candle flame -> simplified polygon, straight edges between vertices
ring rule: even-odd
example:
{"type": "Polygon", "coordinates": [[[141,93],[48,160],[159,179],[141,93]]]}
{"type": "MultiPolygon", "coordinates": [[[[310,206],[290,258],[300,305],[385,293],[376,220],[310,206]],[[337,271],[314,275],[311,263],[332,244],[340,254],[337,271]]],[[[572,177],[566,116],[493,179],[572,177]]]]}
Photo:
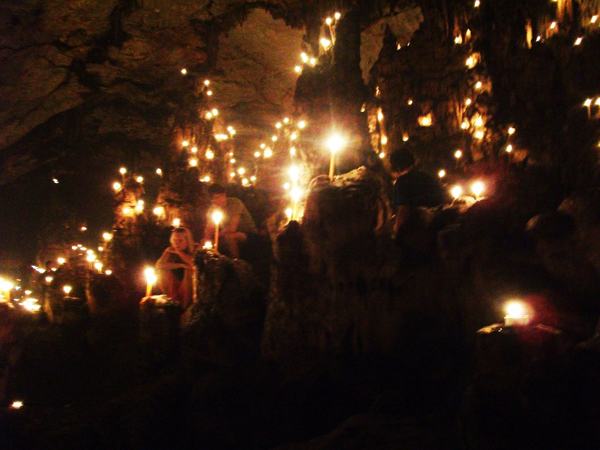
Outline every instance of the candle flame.
{"type": "Polygon", "coordinates": [[[219,210],[215,210],[212,215],[212,219],[213,221],[217,226],[222,221],[223,217],[223,213],[219,210]]]}
{"type": "Polygon", "coordinates": [[[149,285],[153,285],[155,284],[157,280],[157,276],[153,267],[146,267],[144,271],[144,275],[146,280],[149,285]]]}

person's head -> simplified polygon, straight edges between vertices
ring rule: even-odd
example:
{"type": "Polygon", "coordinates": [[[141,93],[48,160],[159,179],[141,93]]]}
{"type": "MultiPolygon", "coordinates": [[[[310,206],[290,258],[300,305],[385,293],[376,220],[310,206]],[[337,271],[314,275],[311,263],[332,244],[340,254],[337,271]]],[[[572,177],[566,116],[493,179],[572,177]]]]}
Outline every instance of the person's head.
{"type": "Polygon", "coordinates": [[[189,253],[193,252],[195,246],[192,234],[188,228],[182,227],[176,227],[172,232],[170,237],[170,241],[171,245],[175,250],[180,251],[184,251],[189,253]]]}
{"type": "Polygon", "coordinates": [[[390,155],[389,159],[392,172],[400,174],[405,173],[411,169],[415,165],[416,161],[414,155],[406,149],[400,148],[393,151],[390,155]]]}
{"type": "Polygon", "coordinates": [[[213,205],[222,207],[226,206],[227,199],[226,192],[226,187],[216,183],[209,186],[208,191],[211,201],[213,205]]]}

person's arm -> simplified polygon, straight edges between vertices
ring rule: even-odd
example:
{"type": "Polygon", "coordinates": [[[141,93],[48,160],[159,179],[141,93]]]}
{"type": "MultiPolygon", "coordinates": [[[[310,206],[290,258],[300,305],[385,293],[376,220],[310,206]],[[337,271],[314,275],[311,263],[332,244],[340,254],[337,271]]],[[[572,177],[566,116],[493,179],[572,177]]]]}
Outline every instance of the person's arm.
{"type": "Polygon", "coordinates": [[[190,262],[188,263],[181,257],[180,252],[176,252],[172,247],[168,247],[163,253],[159,259],[156,263],[156,268],[160,270],[169,270],[182,268],[187,269],[191,268],[191,266],[193,259],[189,254],[190,262]],[[172,262],[171,259],[172,255],[178,255],[183,262],[172,262]]]}
{"type": "Polygon", "coordinates": [[[407,220],[410,214],[410,208],[406,205],[398,205],[394,225],[394,236],[397,237],[402,226],[407,220]]]}

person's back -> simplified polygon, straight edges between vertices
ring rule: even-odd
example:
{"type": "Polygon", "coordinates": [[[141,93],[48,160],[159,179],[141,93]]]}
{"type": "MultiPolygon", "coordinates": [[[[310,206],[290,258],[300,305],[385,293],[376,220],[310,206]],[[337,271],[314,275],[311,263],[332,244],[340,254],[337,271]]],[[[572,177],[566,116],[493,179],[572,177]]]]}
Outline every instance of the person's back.
{"type": "Polygon", "coordinates": [[[405,205],[412,208],[419,207],[435,207],[443,203],[444,200],[442,191],[437,180],[428,174],[422,172],[414,167],[405,174],[398,177],[394,186],[394,200],[395,206],[405,205]]]}

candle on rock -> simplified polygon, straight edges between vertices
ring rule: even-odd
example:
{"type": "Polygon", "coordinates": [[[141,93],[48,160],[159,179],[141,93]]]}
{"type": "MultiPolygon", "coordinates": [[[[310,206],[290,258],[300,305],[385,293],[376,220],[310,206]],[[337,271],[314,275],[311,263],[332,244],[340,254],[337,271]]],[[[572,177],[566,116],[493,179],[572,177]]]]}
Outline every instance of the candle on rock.
{"type": "Polygon", "coordinates": [[[335,154],[341,150],[345,144],[345,140],[340,136],[338,134],[334,134],[329,138],[327,142],[327,146],[331,152],[329,175],[330,180],[333,181],[334,176],[335,172],[335,154]]]}
{"type": "Polygon", "coordinates": [[[150,297],[152,293],[152,289],[157,280],[157,277],[155,271],[152,267],[148,267],[144,270],[144,274],[147,282],[146,290],[146,294],[145,297],[150,297]]]}
{"type": "Polygon", "coordinates": [[[529,324],[530,320],[530,316],[527,305],[520,301],[513,300],[509,302],[505,305],[505,309],[506,315],[504,318],[504,326],[525,326],[529,324]]]}

